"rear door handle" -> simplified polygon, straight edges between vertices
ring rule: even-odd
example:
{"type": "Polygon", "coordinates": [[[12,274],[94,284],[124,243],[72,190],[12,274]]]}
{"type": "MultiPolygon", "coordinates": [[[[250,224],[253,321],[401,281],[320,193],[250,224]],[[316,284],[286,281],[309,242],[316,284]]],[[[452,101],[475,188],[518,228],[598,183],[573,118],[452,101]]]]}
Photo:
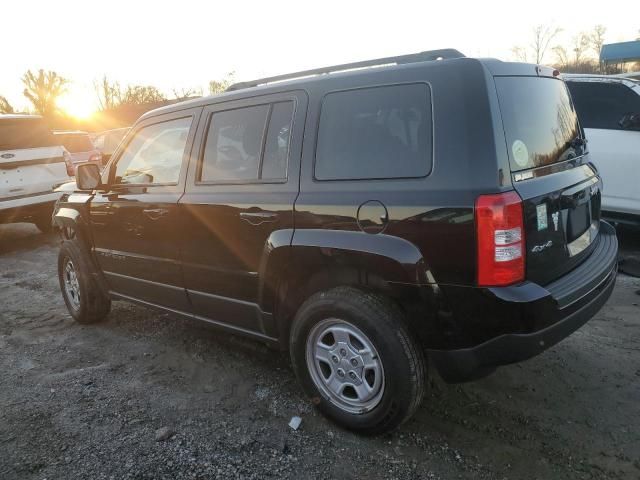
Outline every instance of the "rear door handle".
{"type": "Polygon", "coordinates": [[[260,212],[241,212],[240,217],[244,220],[253,225],[258,225],[264,223],[271,222],[275,222],[277,219],[277,213],[273,212],[265,211],[260,212]]]}
{"type": "Polygon", "coordinates": [[[144,209],[143,212],[146,216],[153,220],[156,220],[162,217],[167,215],[170,211],[168,209],[160,208],[150,208],[148,209],[144,209]]]}

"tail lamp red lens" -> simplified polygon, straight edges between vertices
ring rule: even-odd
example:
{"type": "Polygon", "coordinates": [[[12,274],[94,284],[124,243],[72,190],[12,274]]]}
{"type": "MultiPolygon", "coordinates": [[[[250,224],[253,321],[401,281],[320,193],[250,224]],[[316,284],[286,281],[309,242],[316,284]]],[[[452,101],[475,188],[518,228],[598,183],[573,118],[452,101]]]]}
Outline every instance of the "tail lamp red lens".
{"type": "Polygon", "coordinates": [[[523,281],[525,277],[525,243],[523,209],[522,200],[515,191],[498,194],[482,195],[477,198],[475,206],[477,245],[477,281],[479,286],[505,286],[523,281]]]}

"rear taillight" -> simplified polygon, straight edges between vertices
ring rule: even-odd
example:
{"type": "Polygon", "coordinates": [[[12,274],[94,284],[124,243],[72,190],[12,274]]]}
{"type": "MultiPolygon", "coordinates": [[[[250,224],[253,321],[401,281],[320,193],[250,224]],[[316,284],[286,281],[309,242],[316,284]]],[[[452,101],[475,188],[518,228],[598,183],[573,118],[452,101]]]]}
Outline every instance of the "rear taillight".
{"type": "Polygon", "coordinates": [[[73,163],[71,157],[70,153],[64,149],[63,156],[68,176],[75,176],[75,171],[73,163]]]}
{"type": "Polygon", "coordinates": [[[511,191],[500,194],[482,195],[477,198],[475,206],[477,245],[477,278],[479,286],[503,286],[512,284],[525,280],[525,244],[522,200],[516,192],[511,191]]]}

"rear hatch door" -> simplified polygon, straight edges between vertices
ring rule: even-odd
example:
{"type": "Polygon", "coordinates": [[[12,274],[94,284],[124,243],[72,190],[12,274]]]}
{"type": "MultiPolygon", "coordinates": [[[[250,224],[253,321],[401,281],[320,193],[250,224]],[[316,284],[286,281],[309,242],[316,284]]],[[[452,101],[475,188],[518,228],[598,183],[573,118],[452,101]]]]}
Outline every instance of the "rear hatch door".
{"type": "Polygon", "coordinates": [[[587,162],[586,146],[576,113],[564,82],[551,77],[495,77],[510,163],[513,185],[523,200],[526,249],[526,279],[544,285],[558,278],[577,266],[591,251],[598,236],[600,221],[601,180],[587,162]]]}

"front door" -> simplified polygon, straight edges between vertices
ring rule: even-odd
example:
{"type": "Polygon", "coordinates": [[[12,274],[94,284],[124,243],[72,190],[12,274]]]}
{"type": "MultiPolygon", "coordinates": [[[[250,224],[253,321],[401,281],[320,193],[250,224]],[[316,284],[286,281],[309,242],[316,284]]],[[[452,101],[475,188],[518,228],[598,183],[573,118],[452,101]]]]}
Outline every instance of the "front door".
{"type": "Polygon", "coordinates": [[[273,332],[270,315],[262,311],[259,296],[261,281],[260,264],[269,241],[276,236],[281,243],[289,244],[293,231],[293,205],[298,192],[300,154],[307,100],[305,92],[291,92],[214,105],[205,109],[196,140],[200,148],[191,162],[197,168],[190,169],[185,196],[178,202],[186,223],[182,251],[184,266],[185,284],[196,315],[217,323],[268,336],[273,332]]]}
{"type": "Polygon", "coordinates": [[[152,118],[139,124],[128,138],[127,144],[116,153],[114,161],[109,164],[108,188],[95,196],[91,203],[90,211],[96,256],[109,284],[111,291],[121,296],[171,308],[183,312],[191,312],[184,286],[179,255],[179,243],[184,227],[183,221],[178,211],[178,201],[183,194],[189,154],[201,109],[192,109],[152,118]]]}

